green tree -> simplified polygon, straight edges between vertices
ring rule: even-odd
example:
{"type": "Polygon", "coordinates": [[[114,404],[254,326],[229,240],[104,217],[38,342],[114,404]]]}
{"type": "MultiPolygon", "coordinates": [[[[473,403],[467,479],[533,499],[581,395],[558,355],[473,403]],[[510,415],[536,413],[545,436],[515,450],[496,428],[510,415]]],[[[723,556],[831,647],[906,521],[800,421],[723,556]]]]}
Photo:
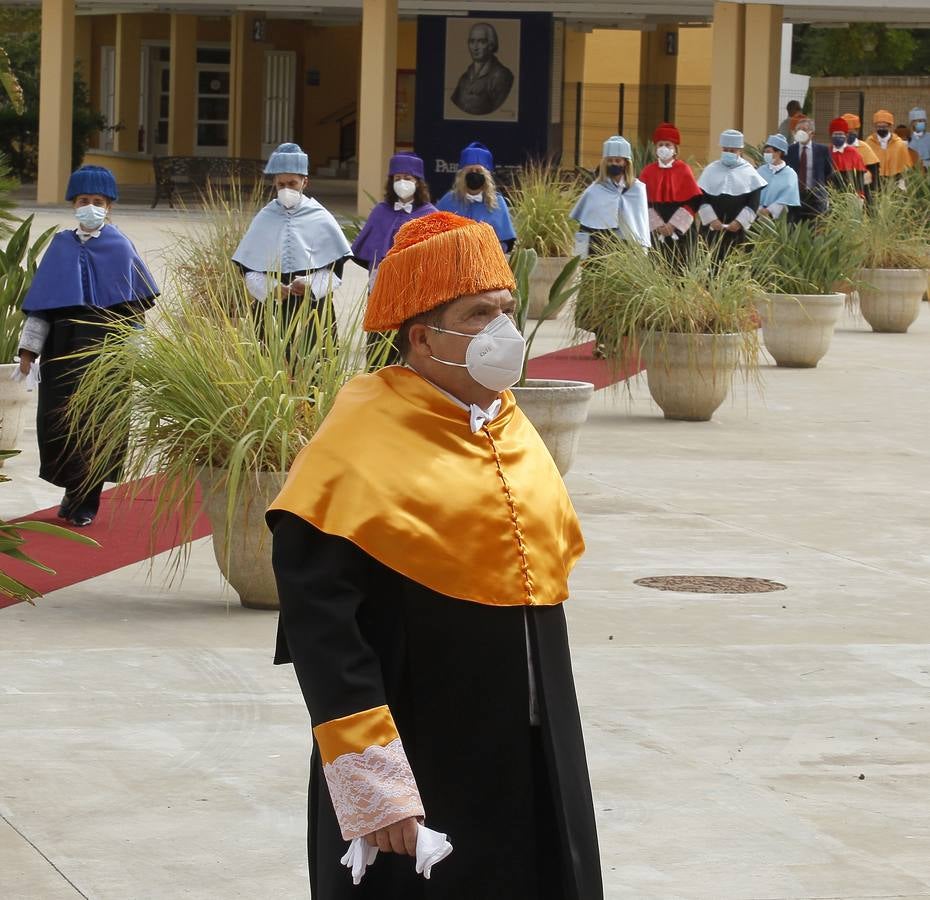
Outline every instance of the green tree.
{"type": "Polygon", "coordinates": [[[875,23],[855,23],[846,28],[820,28],[804,25],[796,26],[794,32],[792,70],[800,75],[844,77],[876,75],[927,74],[930,57],[930,30],[894,28],[875,23]]]}

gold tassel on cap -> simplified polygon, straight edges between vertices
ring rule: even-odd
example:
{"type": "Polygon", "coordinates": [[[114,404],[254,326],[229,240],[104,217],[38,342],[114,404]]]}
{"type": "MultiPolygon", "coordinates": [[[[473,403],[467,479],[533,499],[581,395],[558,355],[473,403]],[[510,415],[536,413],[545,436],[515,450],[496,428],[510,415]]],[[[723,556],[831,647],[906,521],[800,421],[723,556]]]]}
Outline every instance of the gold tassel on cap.
{"type": "Polygon", "coordinates": [[[494,290],[515,290],[515,281],[493,227],[451,213],[437,212],[408,222],[399,229],[392,248],[379,265],[374,288],[369,298],[364,324],[365,331],[388,331],[397,329],[410,318],[433,309],[457,297],[494,290]]]}

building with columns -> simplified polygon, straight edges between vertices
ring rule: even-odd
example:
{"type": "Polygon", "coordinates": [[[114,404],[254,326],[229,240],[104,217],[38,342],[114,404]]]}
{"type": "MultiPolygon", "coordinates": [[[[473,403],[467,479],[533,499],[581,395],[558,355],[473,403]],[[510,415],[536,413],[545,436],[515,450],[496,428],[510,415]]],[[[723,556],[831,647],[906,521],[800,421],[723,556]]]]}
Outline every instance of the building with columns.
{"type": "Polygon", "coordinates": [[[113,127],[102,133],[87,160],[110,166],[122,181],[136,184],[152,181],[152,156],[205,156],[264,157],[282,140],[296,140],[309,150],[316,171],[341,171],[357,177],[360,211],[382,192],[387,157],[396,149],[414,149],[424,156],[434,179],[450,178],[459,147],[470,140],[485,140],[504,162],[518,164],[528,154],[590,163],[606,129],[645,138],[666,114],[679,120],[688,153],[704,157],[715,152],[716,136],[723,128],[738,127],[755,143],[772,131],[782,116],[779,100],[783,23],[841,24],[859,20],[930,26],[928,0],[890,0],[890,5],[875,6],[870,0],[784,0],[780,5],[729,0],[494,0],[270,0],[243,4],[228,0],[19,0],[19,5],[42,6],[42,32],[38,201],[52,203],[62,199],[69,169],[73,70],[77,64],[91,89],[92,99],[113,127]],[[468,61],[469,22],[493,22],[501,35],[499,55],[515,74],[510,102],[490,114],[470,114],[449,105],[457,74],[468,61]],[[598,130],[584,125],[595,102],[604,105],[598,130]],[[593,79],[611,87],[602,100],[584,89],[593,79]]]}

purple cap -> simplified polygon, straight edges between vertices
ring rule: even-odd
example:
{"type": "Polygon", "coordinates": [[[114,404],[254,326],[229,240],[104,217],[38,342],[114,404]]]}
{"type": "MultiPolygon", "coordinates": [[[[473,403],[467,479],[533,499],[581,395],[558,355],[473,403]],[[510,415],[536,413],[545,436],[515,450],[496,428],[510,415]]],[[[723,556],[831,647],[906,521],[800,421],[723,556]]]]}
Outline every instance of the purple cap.
{"type": "Polygon", "coordinates": [[[391,157],[389,163],[389,175],[404,174],[410,174],[420,179],[424,179],[424,164],[422,159],[418,156],[414,154],[399,153],[391,157]]]}
{"type": "Polygon", "coordinates": [[[479,142],[473,142],[461,151],[459,163],[459,169],[469,165],[480,165],[489,171],[494,169],[493,157],[490,151],[486,146],[479,142]]]}

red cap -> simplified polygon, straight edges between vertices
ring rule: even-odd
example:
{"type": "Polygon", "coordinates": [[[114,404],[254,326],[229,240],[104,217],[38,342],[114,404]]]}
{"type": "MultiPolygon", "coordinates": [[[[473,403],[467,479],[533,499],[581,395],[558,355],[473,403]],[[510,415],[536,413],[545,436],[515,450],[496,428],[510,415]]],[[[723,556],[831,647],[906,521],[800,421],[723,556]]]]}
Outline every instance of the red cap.
{"type": "Polygon", "coordinates": [[[829,126],[829,133],[832,134],[837,132],[848,133],[849,131],[849,122],[844,118],[840,117],[832,120],[829,126]]]}
{"type": "Polygon", "coordinates": [[[669,141],[675,144],[676,146],[681,144],[681,136],[679,130],[673,124],[665,122],[659,125],[655,130],[652,138],[654,143],[661,141],[669,141]]]}

